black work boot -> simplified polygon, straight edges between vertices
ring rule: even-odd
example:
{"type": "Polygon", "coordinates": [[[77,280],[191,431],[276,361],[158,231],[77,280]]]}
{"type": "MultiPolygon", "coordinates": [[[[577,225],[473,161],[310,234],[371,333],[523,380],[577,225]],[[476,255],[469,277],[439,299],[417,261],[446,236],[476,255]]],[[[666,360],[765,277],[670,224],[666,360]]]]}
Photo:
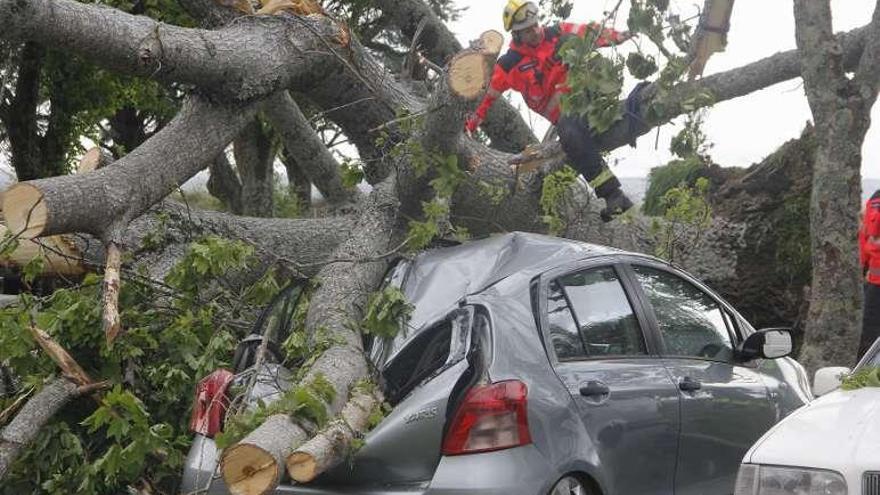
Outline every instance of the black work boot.
{"type": "Polygon", "coordinates": [[[611,192],[609,196],[605,197],[606,206],[601,210],[600,215],[601,219],[606,223],[633,207],[632,201],[618,188],[611,192]]]}

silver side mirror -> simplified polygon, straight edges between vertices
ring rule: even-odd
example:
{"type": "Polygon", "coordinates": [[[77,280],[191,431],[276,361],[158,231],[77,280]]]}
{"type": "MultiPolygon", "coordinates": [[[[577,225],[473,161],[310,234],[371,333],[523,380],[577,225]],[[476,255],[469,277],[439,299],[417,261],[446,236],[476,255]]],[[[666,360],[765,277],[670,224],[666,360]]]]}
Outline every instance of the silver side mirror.
{"type": "Polygon", "coordinates": [[[814,396],[818,397],[834,390],[840,387],[843,378],[851,372],[850,368],[842,367],[827,367],[817,370],[814,376],[813,385],[812,389],[814,396]]]}
{"type": "Polygon", "coordinates": [[[788,328],[769,328],[760,330],[748,336],[744,342],[738,347],[738,355],[741,360],[748,361],[759,358],[774,359],[783,357],[789,355],[792,350],[792,340],[788,328]]]}

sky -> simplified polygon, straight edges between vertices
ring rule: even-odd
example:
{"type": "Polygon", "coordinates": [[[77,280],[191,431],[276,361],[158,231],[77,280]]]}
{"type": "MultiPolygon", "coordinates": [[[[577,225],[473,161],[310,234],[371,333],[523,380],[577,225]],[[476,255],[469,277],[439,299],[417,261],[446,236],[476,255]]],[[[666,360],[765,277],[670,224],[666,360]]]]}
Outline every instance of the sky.
{"type": "MultiPolygon", "coordinates": [[[[723,166],[747,166],[760,161],[786,141],[799,136],[811,116],[801,79],[781,83],[749,95],[717,104],[707,111],[704,123],[704,130],[713,146],[710,153],[715,162],[723,166]]],[[[734,5],[726,50],[713,55],[706,66],[705,75],[732,69],[777,53],[796,48],[792,0],[738,0],[734,5]]],[[[638,139],[636,149],[625,147],[612,152],[610,162],[615,173],[621,177],[642,177],[647,175],[651,168],[665,164],[672,157],[668,150],[669,141],[681,128],[682,118],[660,128],[659,133],[652,131],[638,139]]],[[[456,0],[457,7],[466,9],[450,27],[464,45],[488,28],[503,32],[501,13],[506,0],[456,0]]],[[[846,31],[869,23],[875,3],[871,0],[831,0],[834,31],[846,31]]],[[[880,123],[870,129],[864,142],[862,177],[880,178],[880,123]]],[[[606,16],[602,13],[616,6],[617,0],[574,0],[574,7],[569,21],[600,21],[606,16]]],[[[697,0],[671,0],[670,10],[685,19],[696,14],[704,2],[697,0]]],[[[523,109],[527,122],[532,122],[539,137],[548,127],[542,118],[528,111],[516,93],[513,102],[523,109]]],[[[628,1],[623,6],[612,27],[625,31],[628,1]]],[[[880,105],[875,105],[872,114],[872,122],[880,122],[880,105]]],[[[624,91],[628,93],[635,81],[627,81],[624,91]]]]}

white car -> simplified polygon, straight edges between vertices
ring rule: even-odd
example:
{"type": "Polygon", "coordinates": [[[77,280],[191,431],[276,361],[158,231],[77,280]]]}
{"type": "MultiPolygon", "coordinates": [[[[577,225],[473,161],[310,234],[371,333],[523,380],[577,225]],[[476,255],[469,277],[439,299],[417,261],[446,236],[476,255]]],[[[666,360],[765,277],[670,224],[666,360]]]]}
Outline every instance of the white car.
{"type": "MultiPolygon", "coordinates": [[[[734,495],[880,495],[880,387],[870,386],[853,390],[840,390],[841,375],[849,373],[848,368],[824,368],[817,371],[814,383],[814,394],[821,397],[800,408],[767,432],[746,454],[740,468],[734,495]]],[[[855,372],[880,366],[880,339],[878,339],[856,367],[855,372]]]]}

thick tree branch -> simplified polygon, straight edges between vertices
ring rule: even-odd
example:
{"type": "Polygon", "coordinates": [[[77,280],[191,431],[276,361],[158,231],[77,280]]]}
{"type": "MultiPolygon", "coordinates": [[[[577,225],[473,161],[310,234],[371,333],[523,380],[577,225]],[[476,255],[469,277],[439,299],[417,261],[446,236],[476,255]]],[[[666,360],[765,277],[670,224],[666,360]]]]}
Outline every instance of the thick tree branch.
{"type": "Polygon", "coordinates": [[[249,216],[262,217],[269,217],[273,215],[274,169],[274,160],[275,154],[268,130],[263,128],[262,122],[258,119],[254,119],[244,128],[242,132],[234,141],[234,154],[236,165],[241,182],[241,195],[242,213],[249,216]]]}
{"type": "Polygon", "coordinates": [[[224,28],[213,31],[183,28],[157,22],[145,16],[134,16],[113,8],[67,0],[0,0],[0,25],[7,27],[0,35],[9,40],[32,41],[49,46],[62,46],[88,60],[124,73],[196,85],[205,90],[227,98],[245,100],[255,99],[301,83],[302,78],[311,79],[310,69],[319,63],[326,63],[329,40],[343,41],[348,35],[327,18],[312,16],[294,19],[283,16],[256,16],[244,17],[224,28]]]}
{"type": "Polygon", "coordinates": [[[45,54],[44,48],[34,43],[26,43],[21,51],[15,93],[4,119],[9,141],[11,154],[11,163],[19,180],[28,180],[45,176],[42,172],[44,166],[40,163],[39,136],[37,126],[37,116],[39,101],[40,83],[43,61],[45,54]]]}
{"type": "MultiPolygon", "coordinates": [[[[130,223],[122,237],[122,245],[136,260],[123,273],[130,273],[144,267],[149,277],[160,282],[182,255],[190,242],[208,236],[215,236],[239,240],[254,247],[256,256],[263,261],[259,271],[266,265],[288,266],[293,271],[308,276],[315,274],[332,259],[330,252],[348,237],[354,222],[353,218],[345,216],[300,219],[243,217],[214,211],[191,210],[180,204],[166,201],[130,223]],[[156,238],[161,239],[162,248],[157,251],[156,238]]],[[[99,271],[106,263],[106,253],[102,241],[91,236],[81,235],[68,235],[21,241],[19,248],[7,259],[0,260],[0,266],[17,271],[36,255],[45,256],[48,276],[77,276],[89,271],[99,271]]]]}
{"type": "Polygon", "coordinates": [[[325,428],[306,443],[294,451],[286,460],[287,470],[293,480],[302,483],[306,483],[339,464],[350,454],[352,442],[366,433],[372,412],[382,403],[382,398],[370,393],[355,391],[338,417],[325,428]]]}
{"type": "Polygon", "coordinates": [[[311,183],[308,178],[304,173],[296,160],[288,154],[285,150],[281,157],[281,160],[285,166],[287,173],[289,193],[296,197],[302,205],[309,207],[311,203],[311,183]]]}
{"type": "Polygon", "coordinates": [[[242,214],[241,192],[242,186],[239,178],[228,159],[225,152],[221,152],[217,156],[209,165],[209,178],[207,182],[207,188],[210,194],[218,199],[233,213],[238,214],[242,214]]]}
{"type": "Polygon", "coordinates": [[[0,431],[0,482],[4,479],[16,458],[36,437],[43,426],[67,403],[81,394],[77,385],[65,378],[58,378],[48,384],[28,402],[10,423],[0,431]]]}
{"type": "MultiPolygon", "coordinates": [[[[712,95],[711,101],[706,101],[704,106],[740,97],[781,82],[800,77],[801,71],[798,49],[782,52],[752,63],[691,82],[684,82],[674,86],[664,100],[669,111],[660,118],[648,118],[645,111],[657,93],[655,85],[649,86],[643,90],[639,99],[640,111],[634,131],[636,136],[640,136],[684,113],[681,103],[702,92],[712,95]]],[[[850,70],[856,67],[863,52],[868,27],[862,27],[835,36],[842,48],[844,69],[850,70]]],[[[513,158],[513,162],[544,161],[543,168],[561,165],[564,155],[558,142],[541,146],[513,158]]],[[[606,132],[596,138],[601,150],[612,150],[627,144],[632,136],[628,121],[620,120],[606,132]]]]}
{"type": "Polygon", "coordinates": [[[109,167],[88,174],[44,179],[17,184],[4,193],[3,203],[7,224],[12,232],[31,237],[73,232],[87,232],[103,238],[112,228],[124,227],[127,222],[141,214],[199,171],[207,166],[255,115],[255,105],[214,105],[198,95],[189,97],[173,121],[141,146],[109,167]]]}
{"type": "Polygon", "coordinates": [[[325,146],[300,109],[288,92],[281,92],[267,101],[263,108],[273,127],[281,136],[287,156],[295,161],[305,175],[331,203],[339,203],[350,199],[352,194],[343,186],[338,163],[325,146]]]}
{"type": "MultiPolygon", "coordinates": [[[[377,0],[375,3],[410,40],[414,38],[420,24],[424,22],[424,27],[419,37],[419,45],[430,61],[439,66],[445,66],[451,57],[462,50],[461,45],[446,25],[423,0],[377,0]]],[[[483,127],[490,138],[494,148],[509,152],[518,152],[527,145],[538,141],[517,110],[505,100],[501,99],[490,109],[483,127]]]]}

